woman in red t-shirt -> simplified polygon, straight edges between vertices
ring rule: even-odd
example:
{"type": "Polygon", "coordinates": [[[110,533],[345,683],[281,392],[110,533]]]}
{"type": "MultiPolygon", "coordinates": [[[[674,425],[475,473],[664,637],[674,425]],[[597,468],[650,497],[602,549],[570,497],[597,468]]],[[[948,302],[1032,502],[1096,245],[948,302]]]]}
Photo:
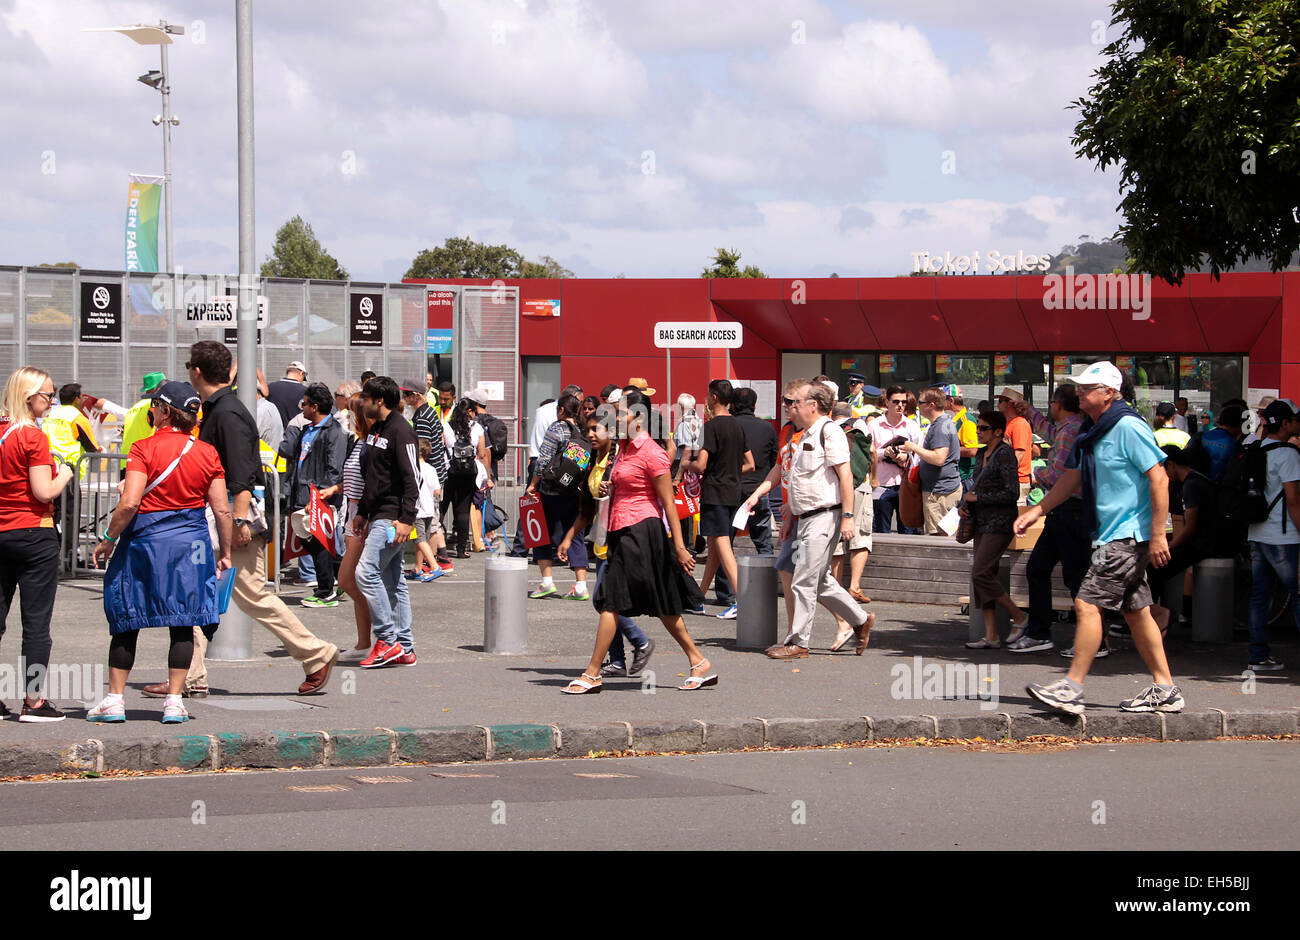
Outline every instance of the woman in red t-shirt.
{"type": "Polygon", "coordinates": [[[598,693],[601,689],[600,669],[617,629],[617,616],[657,615],[688,657],[690,670],[681,690],[692,690],[717,684],[718,676],[710,673],[711,663],[697,650],[683,620],[683,609],[701,606],[703,597],[691,574],[696,560],[684,544],[674,501],[670,457],[647,434],[650,400],[640,391],[629,391],[622,396],[627,439],[599,492],[610,497],[607,564],[592,602],[600,614],[595,649],[586,671],[561,691],[570,694],[598,693]]]}
{"type": "Polygon", "coordinates": [[[86,715],[91,722],[125,722],[123,694],[134,660],[139,629],[154,627],[169,627],[168,692],[164,704],[162,723],[180,723],[190,718],[182,702],[182,687],[193,656],[193,628],[219,623],[217,575],[230,567],[232,520],[222,468],[216,449],[192,436],[200,403],[199,395],[186,383],[168,381],[155,390],[147,418],[156,433],[133,444],[125,468],[124,488],[118,506],[92,555],[96,565],[110,558],[104,579],[104,606],[110,629],[109,695],[86,715]],[[213,553],[204,506],[212,507],[220,547],[213,553]]]}
{"type": "MultiPolygon", "coordinates": [[[[4,632],[6,619],[16,591],[21,588],[22,656],[26,664],[24,680],[25,695],[19,722],[49,722],[61,720],[66,716],[43,698],[51,648],[50,623],[60,569],[60,539],[54,524],[53,502],[73,477],[72,468],[53,459],[47,438],[35,424],[50,408],[55,398],[54,383],[48,373],[32,367],[22,367],[8,378],[0,405],[0,637],[4,632]]],[[[0,719],[11,713],[0,701],[0,719]]]]}

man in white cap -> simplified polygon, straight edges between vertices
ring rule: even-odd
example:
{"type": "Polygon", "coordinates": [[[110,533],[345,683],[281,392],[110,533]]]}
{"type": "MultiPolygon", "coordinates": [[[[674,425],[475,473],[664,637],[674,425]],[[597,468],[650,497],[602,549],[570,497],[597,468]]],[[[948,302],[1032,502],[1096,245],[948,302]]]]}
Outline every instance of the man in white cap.
{"type": "Polygon", "coordinates": [[[1038,518],[1063,503],[1082,485],[1083,525],[1091,533],[1092,561],[1075,598],[1077,624],[1072,665],[1066,677],[1046,685],[1030,683],[1026,692],[1047,706],[1076,716],[1084,711],[1083,684],[1102,639],[1102,608],[1122,610],[1136,646],[1152,675],[1153,685],[1119,705],[1122,710],[1140,712],[1179,712],[1185,703],[1168,670],[1160,628],[1151,615],[1152,596],[1146,577],[1148,562],[1158,568],[1168,563],[1170,556],[1165,530],[1168,503],[1167,476],[1163,467],[1164,455],[1145,419],[1121,398],[1122,376],[1114,364],[1104,361],[1091,364],[1077,379],[1080,408],[1086,417],[1061,477],[1042,501],[1020,516],[1013,525],[1017,535],[1023,535],[1038,518]]]}
{"type": "Polygon", "coordinates": [[[287,366],[284,378],[268,384],[267,397],[279,410],[283,425],[287,425],[300,414],[299,405],[305,392],[307,373],[304,364],[300,361],[293,361],[287,366]]]}

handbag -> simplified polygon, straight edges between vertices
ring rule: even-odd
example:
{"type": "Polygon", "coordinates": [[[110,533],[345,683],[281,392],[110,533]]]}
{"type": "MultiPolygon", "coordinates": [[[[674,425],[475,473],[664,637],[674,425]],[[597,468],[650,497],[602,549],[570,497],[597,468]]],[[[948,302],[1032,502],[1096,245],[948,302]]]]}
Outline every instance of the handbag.
{"type": "Polygon", "coordinates": [[[975,533],[973,517],[968,509],[963,505],[959,511],[959,522],[954,537],[959,544],[964,544],[971,541],[975,533]]]}

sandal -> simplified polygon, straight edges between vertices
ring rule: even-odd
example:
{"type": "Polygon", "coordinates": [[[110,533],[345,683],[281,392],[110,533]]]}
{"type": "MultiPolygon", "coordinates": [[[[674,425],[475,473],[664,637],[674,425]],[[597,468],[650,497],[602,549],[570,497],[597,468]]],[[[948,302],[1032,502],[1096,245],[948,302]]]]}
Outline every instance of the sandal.
{"type": "Polygon", "coordinates": [[[561,691],[565,694],[577,695],[584,694],[597,694],[601,692],[603,687],[599,676],[593,676],[583,673],[579,679],[574,680],[561,691]],[[579,687],[575,690],[574,686],[579,687]]]}
{"type": "Polygon", "coordinates": [[[719,682],[716,674],[701,676],[695,675],[697,669],[707,672],[712,664],[705,658],[690,669],[690,675],[683,684],[679,686],[679,690],[688,691],[696,690],[706,686],[715,686],[719,682]]]}
{"type": "Polygon", "coordinates": [[[981,638],[980,640],[972,642],[968,642],[964,645],[969,649],[1000,649],[1002,645],[1000,641],[989,642],[986,638],[981,638]]]}
{"type": "Polygon", "coordinates": [[[849,641],[857,636],[857,631],[851,628],[850,632],[841,637],[837,637],[836,641],[830,648],[830,652],[838,652],[845,648],[849,641]]]}

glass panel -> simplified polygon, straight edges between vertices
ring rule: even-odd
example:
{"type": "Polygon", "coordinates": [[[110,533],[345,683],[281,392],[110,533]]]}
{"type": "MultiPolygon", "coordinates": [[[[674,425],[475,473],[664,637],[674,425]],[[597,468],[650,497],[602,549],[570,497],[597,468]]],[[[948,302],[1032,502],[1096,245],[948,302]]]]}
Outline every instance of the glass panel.
{"type": "Polygon", "coordinates": [[[1019,353],[1015,354],[994,354],[992,392],[995,397],[1005,386],[1018,390],[1039,410],[1046,411],[1050,395],[1049,374],[1052,367],[1052,357],[1036,353],[1019,353]]]}
{"type": "Polygon", "coordinates": [[[981,401],[990,400],[992,392],[990,386],[991,361],[988,355],[971,356],[936,354],[935,359],[936,381],[941,384],[956,384],[966,404],[974,412],[981,401]]]}
{"type": "Polygon", "coordinates": [[[873,352],[835,352],[823,354],[823,373],[838,384],[841,399],[847,398],[848,386],[846,376],[853,372],[863,375],[867,384],[880,386],[877,355],[873,352]]]}
{"type": "Polygon", "coordinates": [[[1194,433],[1193,424],[1203,425],[1206,414],[1212,422],[1225,402],[1234,398],[1243,398],[1242,357],[1211,357],[1179,356],[1178,360],[1177,395],[1188,399],[1188,429],[1194,433]]]}
{"type": "Polygon", "coordinates": [[[916,395],[926,387],[936,384],[932,368],[933,357],[929,354],[908,352],[910,353],[881,353],[878,357],[880,387],[886,388],[892,385],[901,385],[916,395]]]}
{"type": "Polygon", "coordinates": [[[1176,361],[1173,357],[1117,355],[1114,360],[1118,369],[1133,381],[1136,409],[1149,421],[1153,418],[1156,406],[1163,401],[1173,402],[1176,396],[1174,381],[1176,361]]]}

